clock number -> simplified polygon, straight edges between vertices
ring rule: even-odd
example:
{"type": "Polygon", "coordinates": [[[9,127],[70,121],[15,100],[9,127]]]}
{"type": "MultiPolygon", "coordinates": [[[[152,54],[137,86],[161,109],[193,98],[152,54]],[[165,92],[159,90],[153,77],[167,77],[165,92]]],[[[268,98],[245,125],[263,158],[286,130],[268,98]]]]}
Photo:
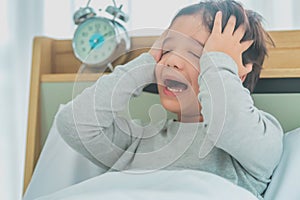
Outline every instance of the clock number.
{"type": "Polygon", "coordinates": [[[99,32],[99,30],[101,27],[101,25],[99,24],[95,24],[95,29],[96,27],[97,32],[99,32]]]}
{"type": "Polygon", "coordinates": [[[83,32],[82,35],[83,37],[87,37],[89,35],[85,32],[83,32]]]}

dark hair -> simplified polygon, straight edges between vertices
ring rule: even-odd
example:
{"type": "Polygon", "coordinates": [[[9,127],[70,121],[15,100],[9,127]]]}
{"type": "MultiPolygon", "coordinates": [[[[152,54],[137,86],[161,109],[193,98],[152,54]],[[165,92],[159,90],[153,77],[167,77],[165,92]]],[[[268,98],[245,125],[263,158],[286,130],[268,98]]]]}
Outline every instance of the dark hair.
{"type": "Polygon", "coordinates": [[[243,84],[247,88],[252,92],[259,78],[259,77],[265,57],[267,54],[267,42],[273,46],[274,46],[274,42],[268,33],[264,29],[262,26],[262,16],[255,12],[251,10],[245,10],[241,4],[235,1],[231,0],[219,0],[217,1],[211,0],[200,2],[200,3],[191,5],[184,8],[179,11],[173,19],[171,23],[172,24],[176,18],[184,15],[201,14],[202,18],[203,25],[207,27],[211,33],[213,27],[215,15],[218,11],[222,12],[222,25],[223,30],[230,16],[233,15],[237,18],[235,30],[242,24],[246,27],[246,31],[242,41],[254,40],[253,44],[243,53],[242,57],[244,65],[248,63],[253,63],[253,67],[252,71],[248,74],[243,84]]]}

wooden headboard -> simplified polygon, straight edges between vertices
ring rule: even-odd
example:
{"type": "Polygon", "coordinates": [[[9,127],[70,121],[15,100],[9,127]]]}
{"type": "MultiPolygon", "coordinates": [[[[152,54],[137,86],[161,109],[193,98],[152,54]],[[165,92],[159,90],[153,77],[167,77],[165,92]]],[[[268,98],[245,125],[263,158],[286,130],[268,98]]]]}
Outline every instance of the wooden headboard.
{"type": "Polygon", "coordinates": [[[283,78],[300,77],[300,32],[299,30],[295,31],[275,31],[269,32],[274,41],[276,46],[275,48],[269,48],[269,57],[266,58],[261,75],[261,78],[283,78]]]}
{"type": "MultiPolygon", "coordinates": [[[[49,130],[42,126],[42,112],[50,112],[44,109],[45,104],[43,94],[43,88],[52,86],[50,84],[58,84],[65,83],[71,87],[75,79],[81,63],[74,56],[71,44],[71,40],[60,40],[44,37],[35,37],[33,43],[32,61],[29,108],[28,117],[27,138],[24,185],[24,192],[30,180],[41,150],[44,139],[41,133],[49,130]]],[[[276,47],[269,48],[269,56],[266,60],[260,77],[264,79],[289,78],[300,78],[300,31],[296,30],[294,31],[272,31],[270,34],[275,42],[276,47]]],[[[132,49],[128,54],[122,56],[115,61],[113,65],[123,64],[134,58],[143,52],[146,52],[157,37],[134,37],[131,39],[132,49]]],[[[95,73],[80,77],[81,81],[92,82],[99,78],[100,74],[95,73]]],[[[53,98],[48,101],[59,101],[59,98],[53,98]]],[[[50,110],[55,113],[57,110],[50,110]]]]}

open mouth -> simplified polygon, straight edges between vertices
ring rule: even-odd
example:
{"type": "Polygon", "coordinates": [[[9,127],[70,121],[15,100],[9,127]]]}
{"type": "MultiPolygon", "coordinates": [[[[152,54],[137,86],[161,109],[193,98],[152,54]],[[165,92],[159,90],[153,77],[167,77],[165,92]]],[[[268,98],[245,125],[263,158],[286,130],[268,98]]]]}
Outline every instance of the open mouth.
{"type": "Polygon", "coordinates": [[[168,79],[167,78],[164,82],[165,85],[167,90],[168,90],[174,93],[178,93],[182,92],[188,88],[188,86],[184,83],[174,80],[168,79]]]}

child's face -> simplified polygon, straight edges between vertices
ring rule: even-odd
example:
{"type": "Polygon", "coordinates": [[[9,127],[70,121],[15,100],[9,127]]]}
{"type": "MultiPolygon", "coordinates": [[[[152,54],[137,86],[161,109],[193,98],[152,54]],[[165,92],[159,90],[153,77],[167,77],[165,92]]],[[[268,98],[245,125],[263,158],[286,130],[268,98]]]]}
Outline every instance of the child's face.
{"type": "Polygon", "coordinates": [[[164,107],[171,112],[178,114],[178,120],[184,122],[195,122],[204,121],[200,113],[201,107],[197,96],[199,92],[198,78],[200,71],[199,59],[202,54],[203,47],[210,34],[206,27],[202,25],[201,17],[198,15],[187,15],[178,17],[173,23],[168,32],[164,40],[162,48],[163,48],[163,54],[156,68],[156,75],[161,102],[164,107]]]}

